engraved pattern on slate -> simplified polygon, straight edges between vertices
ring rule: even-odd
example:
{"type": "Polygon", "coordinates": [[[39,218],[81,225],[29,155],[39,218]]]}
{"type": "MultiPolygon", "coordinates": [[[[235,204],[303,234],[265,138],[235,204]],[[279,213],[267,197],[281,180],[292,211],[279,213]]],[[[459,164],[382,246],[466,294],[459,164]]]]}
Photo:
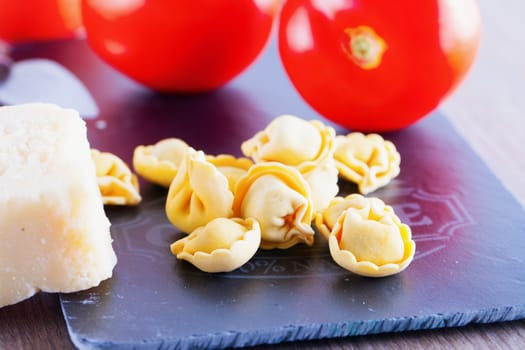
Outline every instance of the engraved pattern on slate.
{"type": "MultiPolygon", "coordinates": [[[[114,244],[116,250],[123,254],[127,254],[140,256],[154,262],[165,259],[171,242],[167,239],[174,230],[174,227],[168,222],[164,210],[165,197],[161,197],[141,204],[140,211],[135,216],[121,220],[115,220],[112,226],[112,234],[115,240],[114,244]]],[[[111,219],[111,213],[109,215],[111,219]]]]}
{"type": "Polygon", "coordinates": [[[417,248],[414,260],[420,259],[437,252],[446,247],[447,243],[451,238],[462,227],[476,224],[476,222],[466,208],[461,202],[457,194],[449,192],[438,193],[407,185],[405,181],[399,180],[395,180],[396,184],[399,188],[392,194],[386,191],[380,197],[388,204],[392,206],[402,222],[410,226],[412,231],[413,238],[416,242],[417,248]]]}

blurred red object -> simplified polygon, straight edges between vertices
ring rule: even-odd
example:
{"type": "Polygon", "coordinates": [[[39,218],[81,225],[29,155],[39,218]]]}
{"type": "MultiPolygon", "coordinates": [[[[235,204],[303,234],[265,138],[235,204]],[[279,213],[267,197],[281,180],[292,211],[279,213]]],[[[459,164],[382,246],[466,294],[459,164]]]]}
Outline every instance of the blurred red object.
{"type": "Polygon", "coordinates": [[[289,0],[284,3],[279,20],[279,52],[286,72],[298,92],[311,107],[326,118],[354,131],[370,132],[393,131],[409,126],[429,114],[460,85],[477,57],[481,35],[481,14],[476,0],[427,0],[423,1],[405,0],[390,1],[376,0],[289,0]]]}
{"type": "Polygon", "coordinates": [[[256,59],[267,43],[278,8],[279,0],[171,0],[133,0],[121,1],[93,0],[82,0],[82,16],[88,42],[95,52],[114,68],[138,82],[153,89],[168,92],[200,92],[212,90],[225,84],[238,75],[256,59]]]}
{"type": "Polygon", "coordinates": [[[0,0],[0,39],[12,44],[23,42],[37,41],[68,38],[76,35],[81,26],[80,0],[0,0]]]}

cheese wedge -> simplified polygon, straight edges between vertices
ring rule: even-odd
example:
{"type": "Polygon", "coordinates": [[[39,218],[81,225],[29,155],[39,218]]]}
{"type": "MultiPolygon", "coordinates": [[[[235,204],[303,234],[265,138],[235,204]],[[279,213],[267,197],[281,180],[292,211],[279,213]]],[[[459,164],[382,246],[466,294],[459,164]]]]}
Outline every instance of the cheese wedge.
{"type": "Polygon", "coordinates": [[[100,193],[98,189],[94,164],[91,158],[85,123],[75,111],[48,104],[27,104],[16,106],[0,107],[0,307],[18,302],[30,297],[39,291],[52,292],[72,292],[90,288],[110,277],[117,260],[112,245],[109,221],[105,214],[100,193]]]}

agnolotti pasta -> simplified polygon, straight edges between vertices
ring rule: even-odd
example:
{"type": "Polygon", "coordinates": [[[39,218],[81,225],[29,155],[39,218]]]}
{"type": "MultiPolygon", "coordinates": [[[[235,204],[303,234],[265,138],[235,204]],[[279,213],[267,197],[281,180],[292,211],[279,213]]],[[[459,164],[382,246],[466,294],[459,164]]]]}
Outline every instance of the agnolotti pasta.
{"type": "Polygon", "coordinates": [[[415,252],[415,243],[411,237],[411,229],[405,224],[401,223],[400,219],[396,216],[392,208],[377,198],[365,198],[371,203],[366,207],[357,208],[351,207],[344,210],[339,217],[329,236],[329,250],[335,262],[342,267],[356,274],[371,277],[381,277],[396,274],[405,269],[412,262],[415,252]]]}
{"type": "Polygon", "coordinates": [[[166,203],[166,214],[171,223],[185,233],[189,233],[201,226],[216,218],[223,217],[227,218],[232,216],[233,194],[229,187],[228,179],[212,164],[206,160],[205,155],[202,151],[197,151],[190,147],[186,151],[182,161],[175,177],[172,181],[168,193],[166,203]]]}
{"type": "Polygon", "coordinates": [[[216,166],[219,171],[225,175],[228,180],[230,189],[233,193],[239,179],[244,175],[253,164],[253,161],[248,158],[243,157],[237,158],[231,155],[223,154],[215,156],[206,155],[206,159],[211,163],[216,166]]]}
{"type": "Polygon", "coordinates": [[[333,128],[315,120],[307,121],[291,115],[283,115],[274,119],[264,130],[259,132],[240,146],[244,155],[253,159],[256,163],[272,161],[277,162],[297,168],[310,186],[312,199],[315,211],[324,209],[331,199],[335,197],[338,191],[338,172],[333,159],[335,131],[333,128]]]}
{"type": "Polygon", "coordinates": [[[356,183],[361,194],[367,194],[387,184],[400,173],[400,155],[392,142],[383,140],[383,137],[377,134],[363,134],[356,131],[345,136],[341,135],[337,136],[335,140],[335,148],[334,157],[340,176],[347,180],[356,183]]]}
{"type": "Polygon", "coordinates": [[[279,248],[284,249],[299,243],[313,244],[314,232],[310,224],[312,217],[312,205],[309,186],[296,169],[277,162],[266,162],[253,165],[245,175],[238,181],[234,202],[234,216],[246,218],[252,217],[258,221],[261,227],[261,249],[267,249],[279,248]]]}
{"type": "Polygon", "coordinates": [[[251,138],[241,144],[241,149],[244,155],[253,158],[255,162],[268,161],[274,161],[289,165],[296,166],[306,161],[310,161],[319,157],[323,147],[323,138],[315,124],[310,123],[297,117],[290,115],[283,115],[274,119],[264,130],[257,133],[251,138]]]}
{"type": "Polygon", "coordinates": [[[125,162],[117,156],[108,152],[102,152],[96,149],[91,149],[91,156],[95,165],[98,185],[104,205],[136,205],[140,203],[142,199],[139,190],[139,185],[137,175],[133,174],[125,162]]]}
{"type": "Polygon", "coordinates": [[[167,188],[170,186],[171,182],[175,176],[186,151],[189,146],[183,141],[177,138],[168,138],[159,141],[153,145],[146,146],[142,145],[135,148],[133,156],[133,166],[138,175],[151,182],[167,188]]]}
{"type": "Polygon", "coordinates": [[[261,238],[260,226],[256,220],[252,218],[245,219],[235,218],[216,218],[205,225],[196,229],[189,235],[173,243],[170,247],[173,254],[179,259],[183,259],[189,262],[201,270],[207,272],[228,272],[236,269],[240,267],[253,257],[258,249],[261,238]]]}
{"type": "Polygon", "coordinates": [[[276,118],[264,129],[241,144],[243,158],[227,154],[208,155],[194,149],[183,141],[175,138],[164,139],[151,146],[139,146],[135,149],[133,161],[138,173],[147,180],[169,188],[165,206],[166,214],[172,224],[187,235],[171,244],[171,251],[179,259],[186,260],[204,272],[227,272],[239,268],[252,258],[258,249],[286,249],[301,243],[312,246],[314,240],[313,217],[318,231],[327,239],[331,256],[338,265],[359,275],[374,277],[388,276],[403,271],[414,258],[415,247],[410,228],[399,220],[392,208],[377,198],[369,198],[362,196],[389,183],[400,171],[400,156],[394,145],[377,134],[352,133],[336,136],[333,128],[315,120],[307,121],[291,115],[283,115],[276,118]],[[356,193],[337,198],[339,177],[357,183],[360,194],[356,193]]]}
{"type": "Polygon", "coordinates": [[[314,212],[321,211],[327,207],[332,199],[336,196],[339,191],[338,180],[338,171],[335,165],[334,159],[331,157],[327,157],[327,158],[317,163],[304,164],[298,168],[300,172],[310,187],[314,212]]]}
{"type": "Polygon", "coordinates": [[[339,196],[334,198],[324,210],[316,213],[315,216],[315,224],[319,232],[327,239],[328,239],[331,232],[341,214],[348,208],[352,208],[359,211],[363,210],[368,212],[370,209],[370,205],[376,204],[375,200],[370,200],[359,194],[351,194],[343,198],[339,196]]]}

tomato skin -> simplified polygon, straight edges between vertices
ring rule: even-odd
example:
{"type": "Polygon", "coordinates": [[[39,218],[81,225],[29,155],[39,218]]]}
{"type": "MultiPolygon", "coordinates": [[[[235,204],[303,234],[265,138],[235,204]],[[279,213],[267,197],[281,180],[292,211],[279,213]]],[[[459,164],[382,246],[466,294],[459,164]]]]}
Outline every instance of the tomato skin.
{"type": "Polygon", "coordinates": [[[26,0],[22,1],[10,0],[0,0],[0,39],[13,44],[23,42],[37,41],[69,38],[75,36],[79,28],[81,27],[80,18],[79,0],[26,0]]]}
{"type": "Polygon", "coordinates": [[[291,81],[303,99],[324,117],[352,130],[368,132],[375,132],[398,130],[414,123],[436,108],[458,85],[463,79],[475,60],[480,42],[481,20],[476,0],[435,0],[423,1],[401,0],[393,1],[371,0],[288,0],[284,5],[280,16],[279,37],[279,51],[282,63],[291,81]],[[385,47],[379,56],[378,67],[365,69],[349,57],[350,45],[349,28],[367,28],[377,35],[377,40],[372,42],[384,41],[385,47]]]}
{"type": "Polygon", "coordinates": [[[252,63],[263,49],[268,41],[277,9],[278,0],[244,0],[240,1],[222,0],[161,0],[127,1],[132,5],[127,8],[117,8],[107,5],[106,0],[82,0],[82,14],[89,44],[99,56],[115,68],[133,79],[156,90],[168,92],[197,92],[213,90],[225,84],[239,74],[252,63]]]}

